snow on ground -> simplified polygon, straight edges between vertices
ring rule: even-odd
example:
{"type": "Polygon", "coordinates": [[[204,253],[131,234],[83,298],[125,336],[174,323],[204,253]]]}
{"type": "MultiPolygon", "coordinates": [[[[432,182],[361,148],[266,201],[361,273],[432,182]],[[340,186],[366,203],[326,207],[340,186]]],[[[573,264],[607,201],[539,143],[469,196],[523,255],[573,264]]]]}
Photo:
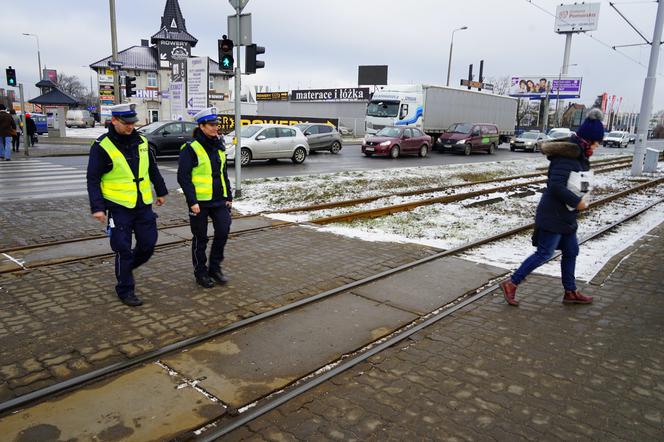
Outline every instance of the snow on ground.
{"type": "MultiPolygon", "coordinates": [[[[97,124],[94,128],[66,128],[66,137],[79,138],[86,138],[95,139],[107,132],[107,129],[102,125],[97,124]]],[[[47,138],[49,136],[43,135],[47,138]]]]}
{"type": "MultiPolygon", "coordinates": [[[[345,172],[332,174],[247,180],[242,199],[235,202],[234,206],[244,214],[333,201],[400,192],[422,188],[445,186],[534,172],[548,163],[543,156],[537,159],[473,164],[345,172]]],[[[543,185],[525,185],[516,192],[499,192],[453,203],[422,206],[411,211],[378,218],[326,225],[320,230],[370,241],[383,241],[420,244],[443,249],[449,249],[532,222],[543,185]]],[[[577,264],[577,273],[580,280],[590,280],[610,258],[630,245],[653,227],[664,221],[664,203],[634,221],[587,245],[582,245],[577,264]]],[[[664,196],[664,188],[660,187],[589,212],[579,220],[579,238],[583,237],[664,196]]],[[[534,249],[531,245],[529,234],[524,234],[466,252],[464,258],[514,270],[534,249]]],[[[338,209],[328,209],[319,211],[268,215],[274,218],[292,221],[301,221],[432,197],[506,185],[507,183],[477,185],[462,189],[410,197],[389,197],[361,205],[338,209]]],[[[591,200],[638,185],[629,175],[629,168],[595,175],[595,186],[591,200]]],[[[542,273],[559,276],[559,262],[552,262],[537,270],[542,273]]],[[[661,165],[656,176],[664,176],[664,170],[661,165]]]]}

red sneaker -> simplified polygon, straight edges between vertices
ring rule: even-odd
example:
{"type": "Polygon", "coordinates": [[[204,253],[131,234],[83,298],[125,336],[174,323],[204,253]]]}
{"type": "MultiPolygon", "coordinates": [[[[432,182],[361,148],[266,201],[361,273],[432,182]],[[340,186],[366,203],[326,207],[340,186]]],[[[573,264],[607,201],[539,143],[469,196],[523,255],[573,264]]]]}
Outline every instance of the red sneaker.
{"type": "Polygon", "coordinates": [[[508,304],[514,306],[518,306],[520,302],[515,299],[517,285],[512,282],[510,278],[500,283],[500,286],[504,294],[504,298],[508,304]]]}
{"type": "Polygon", "coordinates": [[[584,296],[579,290],[571,291],[566,291],[562,302],[566,304],[589,304],[593,302],[593,297],[584,296]]]}

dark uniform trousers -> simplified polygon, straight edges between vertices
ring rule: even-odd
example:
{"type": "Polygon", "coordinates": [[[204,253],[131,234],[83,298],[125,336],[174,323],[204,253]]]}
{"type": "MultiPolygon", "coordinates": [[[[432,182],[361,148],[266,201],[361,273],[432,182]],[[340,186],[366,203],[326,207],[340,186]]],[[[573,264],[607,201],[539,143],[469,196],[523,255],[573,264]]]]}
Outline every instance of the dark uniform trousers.
{"type": "Polygon", "coordinates": [[[224,249],[227,241],[231,223],[230,209],[224,205],[220,207],[200,207],[200,212],[195,215],[191,212],[189,213],[191,230],[193,235],[192,246],[192,257],[194,269],[194,273],[197,277],[208,274],[208,268],[206,265],[206,250],[208,239],[207,231],[208,223],[208,217],[212,219],[214,231],[214,235],[210,255],[209,271],[219,270],[224,257],[224,249]]]}
{"type": "Polygon", "coordinates": [[[157,215],[153,211],[151,206],[144,206],[139,208],[130,209],[122,207],[114,207],[109,210],[109,227],[112,219],[114,227],[110,228],[110,245],[115,254],[115,271],[117,280],[116,293],[120,298],[124,298],[134,293],[134,286],[133,269],[147,262],[152,255],[157,241],[158,234],[156,222],[157,215]],[[132,251],[132,233],[136,238],[136,246],[132,251]]]}

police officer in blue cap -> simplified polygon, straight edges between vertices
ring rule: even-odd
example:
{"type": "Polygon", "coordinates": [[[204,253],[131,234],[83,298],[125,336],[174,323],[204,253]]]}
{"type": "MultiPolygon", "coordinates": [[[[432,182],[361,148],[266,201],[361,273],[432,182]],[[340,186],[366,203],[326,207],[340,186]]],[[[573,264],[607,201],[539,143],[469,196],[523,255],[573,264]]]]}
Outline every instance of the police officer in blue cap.
{"type": "Polygon", "coordinates": [[[217,108],[212,107],[201,111],[193,117],[199,126],[193,132],[193,140],[183,145],[179,156],[178,181],[184,193],[189,209],[189,219],[193,236],[192,245],[192,257],[195,278],[198,284],[206,288],[212,288],[215,283],[224,284],[229,280],[222,272],[221,264],[224,258],[224,250],[231,224],[232,191],[227,172],[224,140],[218,134],[217,108]],[[206,255],[208,217],[212,220],[214,231],[208,266],[206,255]]]}
{"type": "Polygon", "coordinates": [[[151,205],[154,200],[152,188],[153,184],[157,194],[156,205],[163,205],[168,192],[153,155],[150,151],[147,140],[133,128],[138,120],[135,109],[135,104],[119,104],[111,108],[112,118],[108,133],[99,137],[91,146],[87,171],[87,184],[92,216],[100,222],[107,225],[111,247],[115,254],[116,292],[121,301],[128,306],[138,306],[143,303],[135,294],[135,284],[132,271],[149,260],[153,253],[157,238],[156,216],[151,205]],[[132,250],[132,234],[136,237],[136,245],[132,250]]]}

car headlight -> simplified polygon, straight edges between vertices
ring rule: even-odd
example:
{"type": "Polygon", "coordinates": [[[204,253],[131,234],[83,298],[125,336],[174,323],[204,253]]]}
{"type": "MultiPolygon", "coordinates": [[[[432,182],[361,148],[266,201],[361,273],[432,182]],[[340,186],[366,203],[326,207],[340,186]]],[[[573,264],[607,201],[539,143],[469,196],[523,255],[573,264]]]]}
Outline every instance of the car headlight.
{"type": "Polygon", "coordinates": [[[458,141],[457,140],[456,144],[462,144],[466,143],[467,140],[463,139],[458,141]]]}
{"type": "Polygon", "coordinates": [[[533,142],[527,142],[525,143],[528,147],[529,146],[533,145],[533,142]]]}
{"type": "Polygon", "coordinates": [[[380,142],[380,146],[389,146],[391,143],[391,141],[385,141],[381,143],[380,142]]]}

